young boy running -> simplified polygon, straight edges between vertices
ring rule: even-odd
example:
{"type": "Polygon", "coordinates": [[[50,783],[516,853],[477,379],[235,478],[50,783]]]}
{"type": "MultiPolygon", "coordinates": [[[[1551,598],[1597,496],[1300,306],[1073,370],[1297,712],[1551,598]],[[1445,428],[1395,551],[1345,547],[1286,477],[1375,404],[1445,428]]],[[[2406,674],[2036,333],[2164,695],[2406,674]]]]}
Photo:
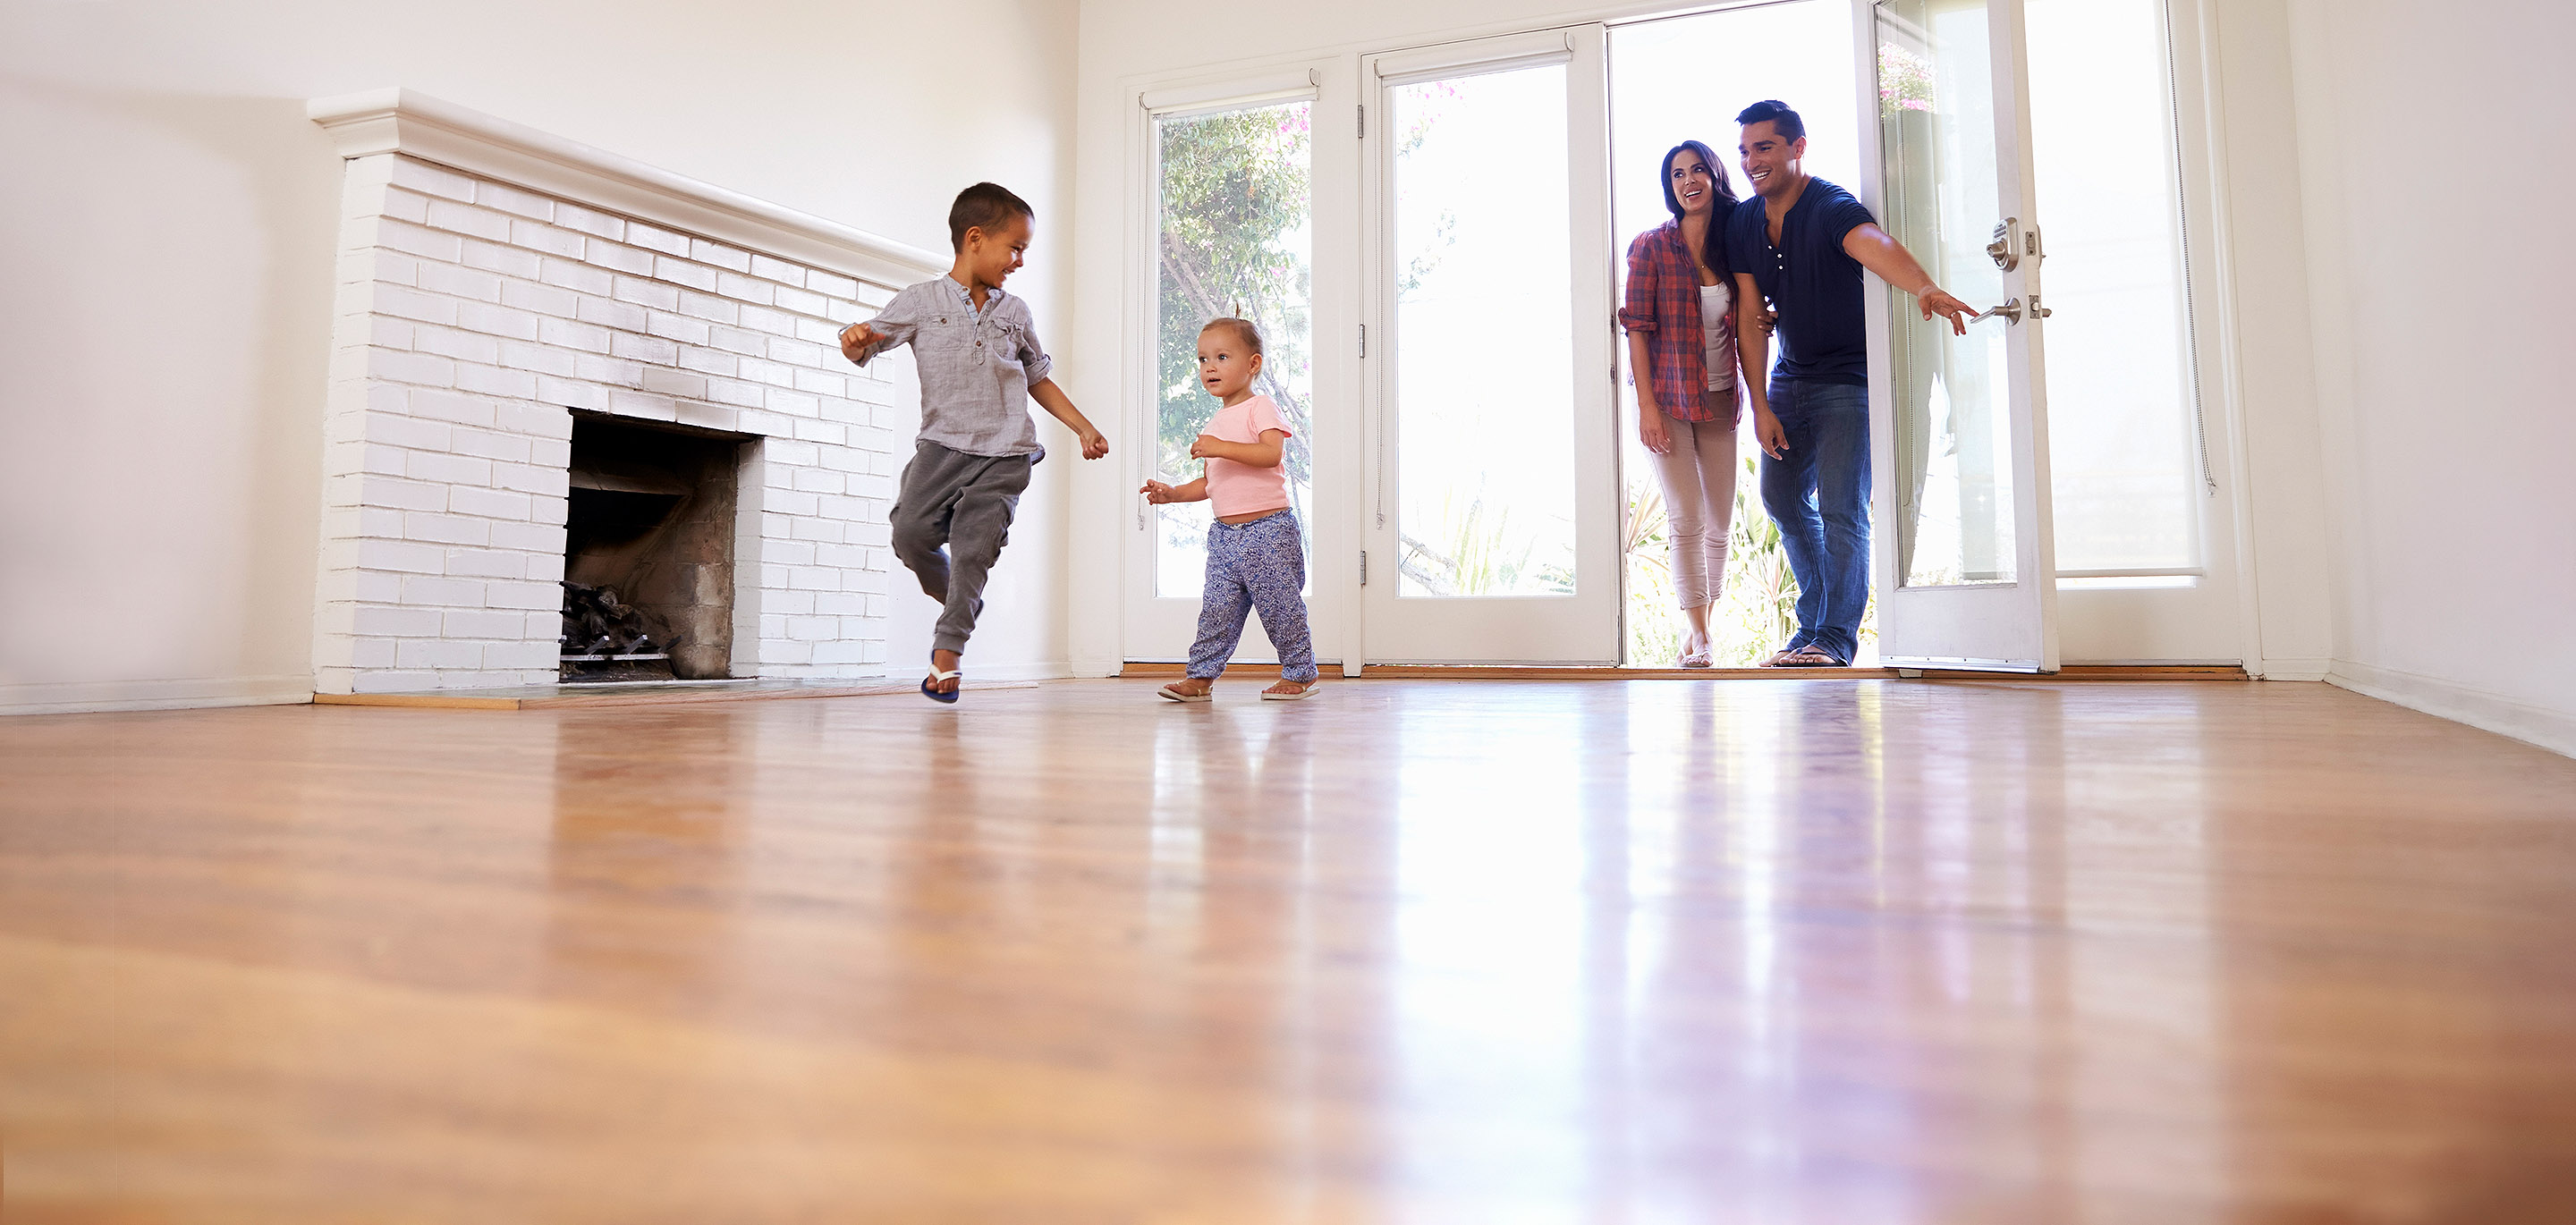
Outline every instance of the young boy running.
{"type": "Polygon", "coordinates": [[[955,261],[947,276],[905,288],[873,319],[844,328],[839,337],[844,356],[861,366],[886,349],[909,343],[914,347],[922,398],[922,424],[890,517],[893,550],[930,596],[946,605],[935,627],[929,676],[920,685],[922,694],[945,704],[957,701],[962,652],[983,606],[982,592],[1036,462],[1044,457],[1027,404],[1031,397],[1078,436],[1086,460],[1106,456],[1109,444],[1051,379],[1052,360],[1038,342],[1029,308],[1000,285],[1022,262],[1033,235],[1034,210],[1013,192],[988,182],[967,187],[954,201],[948,221],[955,261]]]}

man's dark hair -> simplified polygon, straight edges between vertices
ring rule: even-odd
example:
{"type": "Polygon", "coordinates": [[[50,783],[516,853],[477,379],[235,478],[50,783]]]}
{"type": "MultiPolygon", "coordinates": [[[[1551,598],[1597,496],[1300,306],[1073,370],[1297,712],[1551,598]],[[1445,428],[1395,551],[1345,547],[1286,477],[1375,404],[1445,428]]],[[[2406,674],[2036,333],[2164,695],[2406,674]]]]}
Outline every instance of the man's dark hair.
{"type": "Polygon", "coordinates": [[[1736,116],[1736,121],[1740,126],[1768,121],[1773,123],[1776,131],[1784,141],[1795,141],[1807,135],[1800,114],[1783,102],[1776,100],[1763,100],[1750,105],[1736,116]]]}
{"type": "Polygon", "coordinates": [[[988,234],[997,236],[1002,226],[1013,216],[1034,219],[1034,211],[1024,200],[1009,190],[991,182],[979,182],[961,191],[952,206],[948,221],[953,251],[962,252],[965,233],[971,228],[980,228],[988,234]]]}

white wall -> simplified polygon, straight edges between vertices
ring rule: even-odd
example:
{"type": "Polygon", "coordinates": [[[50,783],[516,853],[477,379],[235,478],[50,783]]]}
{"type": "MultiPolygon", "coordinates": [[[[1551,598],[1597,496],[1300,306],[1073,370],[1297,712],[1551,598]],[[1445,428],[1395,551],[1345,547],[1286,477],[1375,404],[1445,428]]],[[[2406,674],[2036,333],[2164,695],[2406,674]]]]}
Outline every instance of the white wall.
{"type": "MultiPolygon", "coordinates": [[[[1063,319],[1066,245],[1043,226],[1068,214],[1075,5],[1036,0],[857,6],[810,0],[720,10],[679,0],[531,4],[461,0],[430,8],[339,0],[10,2],[0,20],[0,352],[0,709],[278,699],[308,692],[321,447],[340,161],[302,110],[306,99],[396,84],[916,245],[944,251],[946,204],[961,185],[989,177],[1018,189],[1041,213],[1040,245],[1012,287],[1031,298],[1042,324],[1063,319]]],[[[1031,491],[973,660],[987,669],[1043,670],[1063,658],[1063,468],[1050,460],[1031,491]]],[[[904,606],[897,625],[927,625],[926,609],[904,606]]]]}
{"type": "Polygon", "coordinates": [[[2576,9],[2552,0],[2489,0],[2436,7],[2382,0],[2289,0],[2300,144],[2330,520],[2339,684],[2576,753],[2576,407],[2568,373],[2576,251],[2559,236],[2556,216],[2575,187],[2576,116],[2564,99],[2563,48],[2576,43],[2576,9]]]}
{"type": "Polygon", "coordinates": [[[2171,0],[2177,19],[2198,24],[2205,58],[2200,78],[2213,168],[2219,177],[2220,216],[2195,218],[2196,238],[2212,254],[2224,254],[2225,325],[2221,332],[2225,413],[2213,413],[2211,428],[2240,453],[2245,517],[2236,545],[2250,573],[2244,591],[2252,624],[2246,664],[2257,675],[2280,680],[2323,680],[2333,657],[2332,600],[2312,318],[2307,292],[2309,257],[2300,207],[2299,149],[2286,8],[2281,0],[2171,0]]]}

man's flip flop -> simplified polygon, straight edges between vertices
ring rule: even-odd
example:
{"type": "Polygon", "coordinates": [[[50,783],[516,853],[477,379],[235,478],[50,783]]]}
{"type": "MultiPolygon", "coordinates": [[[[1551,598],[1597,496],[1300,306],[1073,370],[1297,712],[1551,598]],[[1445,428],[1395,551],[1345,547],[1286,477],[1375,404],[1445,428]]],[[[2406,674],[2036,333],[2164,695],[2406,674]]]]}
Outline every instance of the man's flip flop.
{"type": "Polygon", "coordinates": [[[1212,700],[1212,688],[1194,693],[1179,689],[1175,683],[1162,686],[1156,691],[1159,697],[1178,702],[1208,702],[1212,700]]]}
{"type": "Polygon", "coordinates": [[[1320,686],[1315,682],[1306,682],[1300,690],[1293,692],[1274,692],[1266,689],[1259,695],[1263,700],[1282,701],[1302,700],[1313,695],[1320,686]]]}
{"type": "Polygon", "coordinates": [[[941,671],[934,668],[930,677],[922,682],[920,688],[923,695],[944,704],[953,704],[958,701],[959,692],[954,690],[944,692],[933,687],[934,682],[952,680],[961,677],[962,673],[958,671],[941,671]]]}
{"type": "Polygon", "coordinates": [[[1822,667],[1843,667],[1849,665],[1814,647],[1806,647],[1783,655],[1775,666],[1797,668],[1822,667]]]}

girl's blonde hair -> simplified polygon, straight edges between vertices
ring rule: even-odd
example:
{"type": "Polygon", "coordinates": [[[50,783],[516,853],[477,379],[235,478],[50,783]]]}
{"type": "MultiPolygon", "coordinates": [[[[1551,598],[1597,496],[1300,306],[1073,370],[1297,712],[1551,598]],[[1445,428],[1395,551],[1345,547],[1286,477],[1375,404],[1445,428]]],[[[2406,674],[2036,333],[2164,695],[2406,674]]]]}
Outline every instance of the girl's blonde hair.
{"type": "Polygon", "coordinates": [[[1263,340],[1256,326],[1247,319],[1228,316],[1210,319],[1202,328],[1202,333],[1221,327],[1231,327],[1254,356],[1262,356],[1264,352],[1263,340]]]}

